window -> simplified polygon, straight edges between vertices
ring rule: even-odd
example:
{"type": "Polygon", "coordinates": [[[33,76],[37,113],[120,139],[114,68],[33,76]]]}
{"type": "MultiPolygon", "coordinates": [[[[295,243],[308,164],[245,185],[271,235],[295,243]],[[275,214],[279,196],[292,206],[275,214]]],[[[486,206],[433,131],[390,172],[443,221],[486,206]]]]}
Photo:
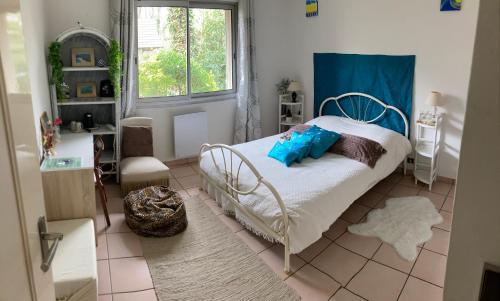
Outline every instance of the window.
{"type": "Polygon", "coordinates": [[[234,28],[235,6],[224,4],[190,3],[189,7],[182,1],[139,1],[137,8],[137,68],[138,94],[140,99],[156,98],[168,100],[177,99],[189,99],[202,96],[208,96],[234,92],[235,82],[234,28]]]}

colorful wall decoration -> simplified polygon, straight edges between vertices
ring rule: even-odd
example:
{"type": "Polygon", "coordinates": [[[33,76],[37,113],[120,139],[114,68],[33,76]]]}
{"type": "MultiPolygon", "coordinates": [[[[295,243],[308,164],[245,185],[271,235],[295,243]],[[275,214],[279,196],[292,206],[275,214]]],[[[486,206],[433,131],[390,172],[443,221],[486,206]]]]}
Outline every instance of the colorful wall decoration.
{"type": "Polygon", "coordinates": [[[441,11],[456,11],[461,10],[462,2],[462,0],[441,0],[441,11]]]}
{"type": "Polygon", "coordinates": [[[319,11],[319,7],[318,0],[306,0],[306,17],[309,17],[318,16],[319,11]]]}

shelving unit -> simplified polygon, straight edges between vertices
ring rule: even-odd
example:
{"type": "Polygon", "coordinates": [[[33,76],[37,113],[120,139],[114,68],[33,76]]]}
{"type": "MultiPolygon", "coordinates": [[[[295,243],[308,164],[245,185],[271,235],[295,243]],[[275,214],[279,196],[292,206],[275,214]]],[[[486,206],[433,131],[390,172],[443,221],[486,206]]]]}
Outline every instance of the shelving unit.
{"type": "Polygon", "coordinates": [[[279,116],[279,125],[278,132],[281,133],[286,131],[290,128],[298,124],[304,123],[304,117],[303,113],[304,103],[304,95],[297,95],[297,99],[295,103],[292,100],[291,94],[285,94],[283,95],[279,95],[279,110],[278,108],[279,116]],[[292,115],[292,120],[287,120],[287,115],[288,110],[292,115]]]}
{"type": "Polygon", "coordinates": [[[107,36],[94,29],[78,27],[74,29],[68,29],[55,40],[61,44],[61,59],[63,66],[64,81],[70,88],[70,99],[57,99],[55,86],[51,84],[51,98],[53,118],[59,117],[64,121],[61,130],[61,135],[73,135],[69,128],[71,121],[82,121],[83,113],[92,113],[96,129],[89,131],[94,136],[102,136],[105,145],[105,149],[100,161],[105,175],[115,175],[118,183],[119,179],[119,166],[118,162],[120,157],[119,128],[119,123],[121,116],[121,107],[120,96],[84,98],[76,96],[76,85],[80,82],[95,82],[98,96],[101,81],[109,78],[109,66],[75,67],[71,65],[71,48],[94,48],[95,62],[100,58],[108,61],[108,51],[111,41],[107,36]]]}
{"type": "Polygon", "coordinates": [[[415,163],[414,168],[415,184],[419,181],[429,185],[429,190],[431,190],[433,182],[436,180],[438,171],[439,163],[438,159],[441,146],[441,133],[442,115],[438,115],[432,120],[433,124],[428,124],[417,121],[416,143],[415,148],[415,163]]]}

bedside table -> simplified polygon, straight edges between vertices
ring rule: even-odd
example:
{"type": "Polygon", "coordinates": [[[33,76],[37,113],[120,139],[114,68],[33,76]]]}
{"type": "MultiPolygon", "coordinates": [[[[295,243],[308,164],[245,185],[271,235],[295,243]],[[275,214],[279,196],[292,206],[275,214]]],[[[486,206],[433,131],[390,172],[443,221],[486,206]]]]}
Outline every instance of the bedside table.
{"type": "Polygon", "coordinates": [[[415,185],[419,181],[429,185],[429,192],[432,188],[432,184],[436,180],[439,164],[438,165],[439,153],[441,146],[441,128],[443,115],[439,114],[434,117],[430,120],[425,120],[427,122],[417,121],[417,130],[416,135],[415,156],[414,167],[415,185]]]}
{"type": "Polygon", "coordinates": [[[304,116],[303,112],[304,104],[304,95],[297,95],[296,103],[292,101],[291,94],[285,94],[283,95],[279,95],[279,110],[278,108],[279,116],[279,125],[278,132],[281,133],[286,131],[290,128],[298,124],[304,123],[304,116]],[[289,113],[292,115],[287,117],[287,113],[289,113]]]}

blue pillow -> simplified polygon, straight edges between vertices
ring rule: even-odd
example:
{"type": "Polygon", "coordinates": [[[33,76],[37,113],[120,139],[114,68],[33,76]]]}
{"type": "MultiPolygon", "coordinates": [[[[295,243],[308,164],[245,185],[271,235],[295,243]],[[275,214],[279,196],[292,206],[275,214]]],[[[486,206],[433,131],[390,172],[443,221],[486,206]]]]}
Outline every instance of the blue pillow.
{"type": "Polygon", "coordinates": [[[299,154],[296,150],[292,149],[291,145],[289,141],[285,141],[282,145],[278,140],[272,149],[268,154],[268,156],[277,160],[283,163],[288,167],[294,162],[296,161],[299,156],[299,154]]]}
{"type": "Polygon", "coordinates": [[[317,159],[321,158],[328,149],[340,139],[341,135],[335,132],[326,130],[314,125],[314,126],[305,131],[303,135],[312,137],[312,144],[310,152],[310,157],[317,159]]]}
{"type": "Polygon", "coordinates": [[[291,137],[290,140],[292,149],[297,151],[299,155],[296,161],[300,164],[304,157],[305,158],[309,156],[310,150],[311,150],[313,137],[309,135],[303,135],[296,132],[294,132],[291,137]]]}

